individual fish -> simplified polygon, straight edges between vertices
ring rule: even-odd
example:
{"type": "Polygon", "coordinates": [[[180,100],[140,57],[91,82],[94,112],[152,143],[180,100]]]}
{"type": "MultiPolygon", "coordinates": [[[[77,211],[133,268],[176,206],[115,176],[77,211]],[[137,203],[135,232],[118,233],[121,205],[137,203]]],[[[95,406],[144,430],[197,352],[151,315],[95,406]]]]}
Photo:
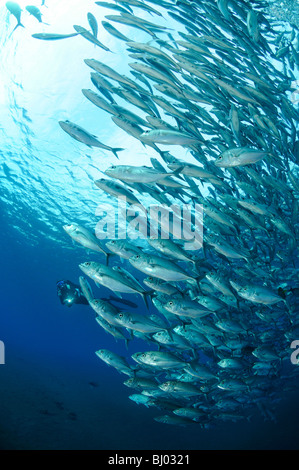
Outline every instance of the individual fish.
{"type": "Polygon", "coordinates": [[[215,166],[225,168],[233,167],[237,167],[252,164],[257,162],[261,160],[267,156],[269,152],[260,151],[255,149],[247,148],[233,148],[224,152],[219,156],[215,162],[215,166]]]}
{"type": "Polygon", "coordinates": [[[185,383],[178,381],[168,381],[163,383],[158,387],[162,390],[167,393],[172,394],[175,396],[179,396],[182,395],[187,398],[197,396],[202,394],[201,390],[195,385],[191,383],[185,383]]]}
{"type": "Polygon", "coordinates": [[[149,245],[158,251],[171,258],[174,258],[181,261],[190,262],[196,265],[196,260],[193,256],[189,254],[176,243],[169,239],[164,239],[152,237],[147,238],[149,245]]]}
{"type": "Polygon", "coordinates": [[[110,366],[116,368],[119,372],[130,376],[133,375],[133,369],[122,356],[120,356],[106,349],[101,349],[96,351],[96,355],[103,361],[110,366]]]}
{"type": "Polygon", "coordinates": [[[141,404],[146,406],[147,407],[149,406],[148,403],[151,399],[151,397],[150,396],[146,396],[142,394],[131,394],[133,395],[129,395],[129,399],[133,401],[137,404],[141,404]]]}
{"type": "Polygon", "coordinates": [[[104,29],[110,34],[118,39],[122,40],[126,42],[129,41],[129,38],[116,29],[116,28],[107,21],[102,21],[101,23],[104,29]]]}
{"type": "Polygon", "coordinates": [[[157,291],[165,294],[170,295],[180,294],[180,290],[173,285],[171,284],[154,277],[149,276],[143,280],[143,282],[146,286],[155,291],[157,291]]]}
{"type": "Polygon", "coordinates": [[[95,320],[104,331],[113,336],[116,341],[119,339],[124,340],[126,344],[127,349],[128,347],[128,343],[130,339],[122,332],[121,328],[118,328],[114,326],[99,316],[95,318],[95,320]]]}
{"type": "Polygon", "coordinates": [[[134,89],[138,88],[134,81],[125,76],[120,74],[113,69],[107,65],[101,62],[94,59],[84,59],[84,62],[91,68],[102,75],[118,82],[124,85],[126,85],[134,89]]]}
{"type": "Polygon", "coordinates": [[[168,145],[179,145],[186,146],[190,145],[199,144],[202,140],[198,138],[181,132],[179,132],[168,130],[159,129],[155,129],[144,132],[141,136],[144,142],[149,141],[147,142],[158,143],[168,145]]]}
{"type": "Polygon", "coordinates": [[[68,235],[76,242],[88,249],[102,253],[106,256],[106,260],[108,264],[109,253],[105,251],[100,242],[92,232],[84,227],[77,224],[71,223],[73,224],[68,224],[63,226],[63,228],[68,235]]]}
{"type": "Polygon", "coordinates": [[[283,297],[278,294],[276,294],[273,290],[266,287],[260,286],[248,285],[237,289],[237,291],[239,296],[245,299],[255,303],[260,303],[266,305],[272,305],[284,301],[283,297]]]}
{"type": "Polygon", "coordinates": [[[167,310],[176,315],[189,318],[200,318],[203,316],[210,315],[211,311],[194,301],[184,300],[171,300],[163,307],[167,310]]]}
{"type": "Polygon", "coordinates": [[[263,345],[258,347],[251,353],[254,355],[254,356],[263,361],[271,361],[269,362],[280,360],[280,358],[274,350],[267,346],[263,345]]]}
{"type": "MultiPolygon", "coordinates": [[[[188,324],[184,323],[184,326],[180,325],[175,326],[173,329],[174,332],[183,337],[187,340],[192,347],[194,352],[198,347],[203,348],[210,347],[210,344],[205,335],[198,331],[196,325],[192,324],[188,324]]],[[[192,322],[197,318],[201,318],[206,315],[196,315],[191,312],[190,315],[185,315],[186,319],[190,318],[192,322]]],[[[183,321],[182,317],[180,320],[183,321]]]]}
{"type": "Polygon", "coordinates": [[[240,370],[244,369],[244,363],[240,360],[236,358],[226,358],[221,360],[217,363],[219,367],[226,369],[233,370],[240,370]]]}
{"type": "Polygon", "coordinates": [[[137,352],[132,355],[133,360],[134,360],[140,364],[160,369],[178,369],[186,367],[187,363],[175,355],[171,353],[162,351],[147,351],[145,352],[137,352]]]}
{"type": "Polygon", "coordinates": [[[106,243],[106,247],[113,253],[121,257],[121,258],[128,259],[133,256],[137,254],[141,253],[141,249],[126,240],[110,240],[110,241],[106,243]]]}
{"type": "Polygon", "coordinates": [[[146,274],[151,275],[167,282],[186,281],[196,282],[195,278],[194,278],[174,263],[166,259],[144,254],[138,254],[129,258],[129,262],[137,269],[145,273],[146,274]]]}
{"type": "Polygon", "coordinates": [[[226,320],[220,320],[215,323],[216,326],[222,330],[228,333],[238,334],[245,333],[246,331],[242,325],[238,322],[234,320],[230,320],[228,319],[226,320]]]}
{"type": "Polygon", "coordinates": [[[117,152],[122,151],[122,148],[116,148],[110,147],[98,141],[97,137],[91,134],[87,131],[81,127],[76,124],[68,120],[64,121],[59,121],[59,124],[63,130],[76,140],[83,143],[89,147],[97,147],[106,150],[110,151],[118,158],[117,152]]]}
{"type": "Polygon", "coordinates": [[[24,26],[21,22],[21,14],[22,10],[18,3],[9,1],[10,2],[6,2],[6,7],[9,11],[17,20],[17,24],[14,29],[13,32],[18,26],[24,27],[24,26]]]}
{"type": "Polygon", "coordinates": [[[173,410],[174,414],[181,417],[190,419],[196,422],[200,422],[206,415],[207,414],[202,411],[191,407],[181,407],[183,408],[178,408],[173,410]]]}
{"type": "Polygon", "coordinates": [[[144,166],[138,167],[126,165],[113,165],[103,172],[108,176],[119,179],[124,182],[129,183],[134,183],[138,182],[147,183],[154,183],[161,180],[165,179],[169,174],[165,173],[167,172],[162,173],[154,168],[144,166]]]}
{"type": "Polygon", "coordinates": [[[127,203],[140,205],[140,204],[139,200],[135,196],[130,188],[127,188],[121,184],[117,182],[108,180],[103,178],[95,181],[95,185],[99,188],[116,198],[125,200],[127,203]]]}
{"type": "Polygon", "coordinates": [[[62,34],[48,33],[36,33],[31,36],[34,38],[42,40],[52,41],[65,39],[77,36],[81,33],[62,34]]]}
{"type": "Polygon", "coordinates": [[[121,3],[127,7],[127,5],[130,5],[136,7],[134,8],[139,8],[150,13],[152,13],[158,16],[162,16],[162,13],[150,6],[145,3],[138,0],[122,0],[121,3]]]}
{"type": "Polygon", "coordinates": [[[94,296],[90,285],[87,280],[87,279],[82,276],[80,276],[79,279],[80,286],[83,293],[83,294],[89,303],[90,302],[94,299],[94,296]]]}
{"type": "Polygon", "coordinates": [[[243,391],[247,390],[247,386],[242,380],[236,379],[225,379],[221,381],[217,386],[221,389],[229,391],[243,391]]]}
{"type": "Polygon", "coordinates": [[[137,314],[129,312],[120,312],[117,316],[117,320],[120,326],[127,328],[134,331],[138,331],[142,333],[150,334],[155,333],[161,330],[161,325],[156,323],[146,316],[141,314],[137,314]]]}
{"type": "Polygon", "coordinates": [[[156,390],[158,383],[156,379],[155,378],[137,377],[132,377],[128,379],[123,383],[128,387],[143,391],[144,390],[156,390]]]}
{"type": "Polygon", "coordinates": [[[119,312],[119,309],[114,306],[109,302],[107,300],[97,299],[92,299],[89,303],[92,308],[95,312],[96,314],[102,318],[111,325],[119,328],[119,324],[117,320],[117,316],[119,312]]]}
{"type": "Polygon", "coordinates": [[[127,25],[145,32],[149,34],[150,36],[154,38],[156,37],[155,33],[148,28],[144,25],[135,21],[136,17],[132,16],[134,15],[130,15],[127,17],[123,16],[126,13],[122,13],[122,16],[121,15],[106,15],[105,18],[110,21],[118,23],[127,25]]]}
{"type": "Polygon", "coordinates": [[[28,11],[30,15],[34,16],[40,23],[47,24],[42,21],[42,14],[39,9],[38,7],[30,5],[29,5],[25,7],[27,11],[28,11]]]}
{"type": "Polygon", "coordinates": [[[93,34],[96,39],[98,35],[98,24],[96,19],[94,15],[90,12],[88,12],[87,15],[88,22],[91,28],[93,34]]]}
{"type": "Polygon", "coordinates": [[[184,426],[189,425],[193,423],[194,425],[194,421],[191,419],[184,417],[180,416],[166,415],[161,415],[163,416],[154,417],[154,420],[160,423],[168,424],[173,425],[180,426],[184,426]]]}
{"type": "Polygon", "coordinates": [[[136,280],[129,279],[126,275],[111,268],[95,262],[86,262],[79,265],[80,269],[88,276],[92,278],[97,284],[100,284],[117,293],[139,293],[142,297],[146,304],[145,296],[146,292],[139,284],[136,280]]]}
{"type": "Polygon", "coordinates": [[[153,339],[157,341],[160,345],[171,347],[178,349],[187,350],[191,348],[191,346],[186,339],[172,331],[170,332],[166,330],[161,330],[153,334],[153,339]]]}
{"type": "Polygon", "coordinates": [[[126,13],[129,11],[131,13],[133,13],[133,11],[129,5],[127,5],[124,7],[107,2],[96,1],[95,4],[106,8],[116,10],[121,12],[126,13]]]}
{"type": "Polygon", "coordinates": [[[208,367],[203,364],[195,363],[190,363],[184,370],[193,377],[194,377],[202,381],[207,381],[215,379],[217,379],[217,375],[212,372],[208,367]]]}
{"type": "Polygon", "coordinates": [[[98,40],[95,35],[89,32],[89,31],[82,27],[78,25],[75,25],[73,26],[76,32],[77,32],[86,39],[97,46],[106,51],[110,51],[110,49],[98,40]]]}

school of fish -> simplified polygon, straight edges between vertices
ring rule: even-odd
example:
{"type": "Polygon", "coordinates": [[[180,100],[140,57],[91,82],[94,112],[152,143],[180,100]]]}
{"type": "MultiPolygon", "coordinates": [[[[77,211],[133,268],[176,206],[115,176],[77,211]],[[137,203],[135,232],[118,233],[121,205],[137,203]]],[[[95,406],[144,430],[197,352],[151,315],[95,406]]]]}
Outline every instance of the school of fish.
{"type": "MultiPolygon", "coordinates": [[[[86,58],[82,66],[90,68],[91,84],[81,91],[86,99],[107,113],[117,127],[156,152],[158,158],[151,158],[152,166],[138,166],[138,154],[135,166],[121,164],[122,148],[109,146],[72,121],[59,121],[62,130],[81,143],[112,153],[119,161],[105,171],[105,177],[96,181],[94,186],[115,200],[126,197],[127,208],[147,199],[169,207],[173,204],[201,204],[204,213],[202,246],[194,252],[170,233],[169,240],[150,235],[141,245],[132,240],[112,239],[104,243],[91,231],[73,221],[62,227],[71,238],[88,249],[96,252],[93,262],[82,260],[80,284],[102,330],[128,345],[124,357],[106,349],[95,351],[99,358],[125,376],[124,384],[131,389],[130,400],[157,410],[156,421],[176,425],[197,424],[204,428],[222,422],[248,419],[258,409],[265,419],[275,420],[275,408],[285,392],[295,389],[299,370],[290,360],[292,341],[299,339],[298,288],[299,141],[297,132],[299,116],[296,94],[298,88],[299,46],[298,25],[282,23],[267,13],[268,2],[261,0],[113,0],[95,3],[107,13],[101,25],[104,30],[126,44],[131,75],[124,75],[96,58],[86,58]],[[111,290],[117,296],[140,295],[145,304],[139,311],[121,309],[94,295],[90,280],[111,290]],[[130,342],[136,338],[144,340],[146,349],[130,355],[130,342]],[[134,28],[143,31],[146,42],[134,42],[134,28]],[[173,146],[182,147],[182,159],[171,155],[173,146]],[[141,273],[137,280],[132,274],[132,267],[141,273]],[[193,159],[193,163],[185,162],[186,151],[193,159]],[[133,34],[121,32],[122,24],[133,34]]],[[[42,40],[58,40],[80,35],[109,54],[110,50],[100,39],[101,30],[94,14],[88,13],[89,30],[74,24],[74,31],[67,34],[37,33],[32,36],[42,40]]],[[[7,2],[11,12],[13,2],[7,2]]]]}

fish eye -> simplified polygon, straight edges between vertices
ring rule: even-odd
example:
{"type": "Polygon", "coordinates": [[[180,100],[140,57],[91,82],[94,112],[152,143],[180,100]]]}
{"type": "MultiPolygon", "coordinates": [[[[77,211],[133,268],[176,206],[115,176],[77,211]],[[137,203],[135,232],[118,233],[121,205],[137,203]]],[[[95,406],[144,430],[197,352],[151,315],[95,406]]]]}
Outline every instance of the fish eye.
{"type": "Polygon", "coordinates": [[[90,266],[90,262],[86,262],[85,265],[86,266],[90,266]]]}
{"type": "Polygon", "coordinates": [[[123,317],[123,313],[119,313],[119,318],[122,318],[123,317]]]}
{"type": "Polygon", "coordinates": [[[109,242],[113,245],[115,244],[115,241],[114,242],[113,240],[109,242]]]}
{"type": "Polygon", "coordinates": [[[220,156],[219,155],[218,160],[222,160],[222,158],[224,157],[220,156]]]}
{"type": "Polygon", "coordinates": [[[140,257],[140,255],[136,255],[135,258],[135,259],[139,259],[140,257]]]}
{"type": "Polygon", "coordinates": [[[175,303],[173,301],[169,301],[168,304],[170,306],[171,306],[175,303]]]}
{"type": "Polygon", "coordinates": [[[148,278],[149,281],[153,281],[153,278],[151,277],[148,278]]]}

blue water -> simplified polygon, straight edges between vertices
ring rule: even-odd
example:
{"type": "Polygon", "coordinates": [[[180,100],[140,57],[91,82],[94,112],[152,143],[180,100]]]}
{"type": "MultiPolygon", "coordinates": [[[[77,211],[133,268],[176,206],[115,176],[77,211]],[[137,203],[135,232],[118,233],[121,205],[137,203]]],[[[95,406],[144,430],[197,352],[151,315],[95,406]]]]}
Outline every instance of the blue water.
{"type": "MultiPolygon", "coordinates": [[[[1,6],[1,49],[0,128],[2,140],[0,154],[0,207],[1,287],[0,339],[5,343],[5,365],[0,365],[0,449],[170,449],[298,449],[298,431],[299,409],[297,392],[282,392],[276,411],[277,422],[264,421],[258,410],[252,412],[251,420],[237,423],[222,423],[210,429],[201,429],[196,424],[186,428],[168,426],[154,421],[153,417],[163,413],[137,405],[127,398],[133,391],[122,384],[126,378],[97,359],[95,350],[106,347],[121,355],[129,355],[146,347],[139,339],[126,351],[124,343],[116,342],[96,324],[92,310],[85,306],[76,305],[69,309],[61,305],[56,295],[56,281],[61,278],[76,281],[81,273],[77,264],[95,257],[79,246],[74,247],[61,226],[72,221],[93,227],[96,221],[95,210],[106,199],[93,185],[93,180],[101,177],[100,171],[117,162],[112,154],[85,148],[64,134],[56,123],[60,119],[70,119],[98,135],[100,140],[112,146],[130,148],[122,153],[122,163],[135,164],[138,151],[138,164],[147,164],[153,154],[118,130],[112,134],[105,115],[98,110],[96,118],[94,107],[84,99],[80,88],[89,87],[89,72],[82,62],[84,58],[95,56],[101,60],[101,52],[88,42],[78,38],[52,43],[33,41],[31,34],[48,30],[45,25],[40,25],[24,14],[25,29],[19,27],[10,38],[15,22],[1,6]]],[[[72,24],[82,24],[88,10],[99,13],[93,2],[70,0],[62,12],[58,1],[48,0],[48,10],[44,9],[44,19],[53,25],[53,32],[72,32],[72,24]]],[[[126,74],[126,64],[121,55],[123,45],[107,36],[103,41],[117,53],[110,58],[110,65],[118,61],[126,74]]],[[[110,291],[95,288],[98,297],[105,297],[110,291]]],[[[144,310],[142,302],[134,295],[133,299],[144,310]]],[[[135,32],[131,37],[138,41],[140,34],[135,32]]]]}

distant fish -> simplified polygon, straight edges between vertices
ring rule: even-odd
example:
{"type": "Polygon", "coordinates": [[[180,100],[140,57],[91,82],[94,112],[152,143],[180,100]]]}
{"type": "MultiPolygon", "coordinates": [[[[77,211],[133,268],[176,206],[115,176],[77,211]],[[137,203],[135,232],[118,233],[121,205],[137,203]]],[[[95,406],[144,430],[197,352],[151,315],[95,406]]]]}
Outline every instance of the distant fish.
{"type": "Polygon", "coordinates": [[[90,147],[96,147],[111,151],[118,159],[117,151],[118,152],[124,149],[119,148],[113,148],[99,142],[96,136],[93,135],[79,126],[67,120],[65,121],[59,121],[59,124],[63,130],[76,140],[85,144],[90,147]]]}
{"type": "Polygon", "coordinates": [[[91,381],[90,383],[89,381],[89,385],[93,388],[98,387],[99,384],[96,382],[91,381]]]}
{"type": "Polygon", "coordinates": [[[19,26],[24,27],[24,26],[21,22],[21,14],[22,10],[20,6],[17,3],[9,1],[10,2],[6,2],[6,6],[7,8],[10,12],[17,20],[17,22],[18,22],[13,31],[19,26]]]}
{"type": "Polygon", "coordinates": [[[102,24],[105,30],[112,35],[117,38],[127,42],[129,41],[129,38],[121,33],[107,21],[102,21],[102,24]]]}
{"type": "Polygon", "coordinates": [[[43,40],[47,40],[52,41],[65,39],[77,36],[81,33],[77,33],[65,34],[45,33],[36,33],[32,35],[32,37],[38,39],[43,40]]]}
{"type": "Polygon", "coordinates": [[[93,34],[95,38],[97,38],[98,32],[98,25],[97,21],[95,17],[92,13],[89,12],[87,15],[87,18],[93,34]]]}
{"type": "Polygon", "coordinates": [[[26,10],[28,11],[30,15],[34,16],[39,22],[45,24],[49,24],[42,21],[42,15],[38,7],[29,5],[30,6],[26,6],[26,10]]]}
{"type": "Polygon", "coordinates": [[[79,33],[86,39],[97,46],[98,46],[106,51],[110,51],[110,49],[99,41],[96,37],[87,30],[84,28],[78,25],[73,25],[74,29],[79,33]]]}

